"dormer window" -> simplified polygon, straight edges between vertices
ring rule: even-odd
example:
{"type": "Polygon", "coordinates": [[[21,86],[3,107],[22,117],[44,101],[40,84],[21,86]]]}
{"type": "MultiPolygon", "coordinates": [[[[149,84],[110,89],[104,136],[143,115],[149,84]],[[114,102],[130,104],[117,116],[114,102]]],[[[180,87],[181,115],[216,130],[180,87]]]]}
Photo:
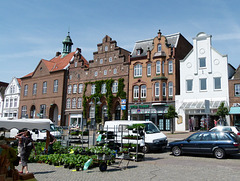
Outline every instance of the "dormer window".
{"type": "Polygon", "coordinates": [[[161,50],[161,44],[158,44],[158,52],[161,52],[162,48],[161,50]]]}
{"type": "Polygon", "coordinates": [[[105,46],[105,51],[108,51],[108,46],[105,46]]]}
{"type": "Polygon", "coordinates": [[[141,55],[143,51],[143,49],[142,48],[138,48],[137,51],[137,55],[141,55]]]}

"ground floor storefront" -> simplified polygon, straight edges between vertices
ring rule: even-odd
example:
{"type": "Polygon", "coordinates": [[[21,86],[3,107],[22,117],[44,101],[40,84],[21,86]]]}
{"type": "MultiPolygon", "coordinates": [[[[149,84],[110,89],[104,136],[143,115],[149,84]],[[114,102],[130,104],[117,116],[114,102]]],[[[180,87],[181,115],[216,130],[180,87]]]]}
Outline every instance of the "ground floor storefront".
{"type": "Polygon", "coordinates": [[[231,107],[230,110],[229,115],[230,113],[231,121],[231,125],[236,126],[238,126],[240,129],[240,107],[238,106],[234,106],[236,107],[231,107]]]}
{"type": "Polygon", "coordinates": [[[128,118],[130,120],[137,120],[152,121],[160,130],[165,131],[170,131],[171,129],[171,123],[170,119],[168,119],[167,120],[166,115],[168,111],[168,105],[166,104],[157,104],[152,103],[148,104],[141,104],[137,105],[133,104],[129,104],[128,111],[129,111],[128,118]]]}

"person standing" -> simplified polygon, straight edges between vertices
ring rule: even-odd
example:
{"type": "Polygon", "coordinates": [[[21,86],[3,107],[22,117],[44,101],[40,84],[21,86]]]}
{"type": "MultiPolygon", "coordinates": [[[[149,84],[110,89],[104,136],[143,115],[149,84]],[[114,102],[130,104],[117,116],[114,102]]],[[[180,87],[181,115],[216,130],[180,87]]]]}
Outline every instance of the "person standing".
{"type": "Polygon", "coordinates": [[[56,138],[51,134],[50,135],[50,139],[48,149],[48,154],[53,154],[54,153],[53,146],[54,142],[56,142],[56,138]]]}

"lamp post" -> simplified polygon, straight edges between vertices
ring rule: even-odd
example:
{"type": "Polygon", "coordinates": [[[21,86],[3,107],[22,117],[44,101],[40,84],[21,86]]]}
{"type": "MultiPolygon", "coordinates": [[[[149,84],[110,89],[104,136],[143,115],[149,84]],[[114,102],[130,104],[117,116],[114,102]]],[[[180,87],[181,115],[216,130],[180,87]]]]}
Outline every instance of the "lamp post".
{"type": "Polygon", "coordinates": [[[95,144],[95,132],[96,118],[96,104],[99,105],[103,104],[100,102],[100,98],[98,97],[92,97],[91,102],[89,103],[91,106],[94,105],[94,116],[93,120],[91,124],[93,125],[93,147],[95,144]],[[93,104],[93,100],[94,98],[94,102],[93,104]],[[97,101],[98,98],[98,103],[97,101]]]}

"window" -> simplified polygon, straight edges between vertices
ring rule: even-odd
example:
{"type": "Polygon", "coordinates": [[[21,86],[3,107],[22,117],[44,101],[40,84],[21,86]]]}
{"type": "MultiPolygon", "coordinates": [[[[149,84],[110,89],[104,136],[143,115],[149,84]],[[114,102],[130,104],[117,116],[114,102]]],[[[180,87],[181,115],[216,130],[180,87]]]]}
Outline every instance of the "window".
{"type": "Polygon", "coordinates": [[[70,108],[70,105],[71,101],[68,97],[66,104],[66,108],[70,108]]]}
{"type": "Polygon", "coordinates": [[[47,92],[47,82],[45,82],[47,81],[43,82],[43,94],[46,94],[47,92]]]}
{"type": "Polygon", "coordinates": [[[146,98],[146,85],[142,85],[141,88],[141,98],[146,98]]]}
{"type": "Polygon", "coordinates": [[[14,107],[13,106],[13,99],[10,99],[10,108],[14,107]]]}
{"type": "Polygon", "coordinates": [[[133,96],[135,100],[136,99],[139,98],[139,86],[134,86],[133,96]]]}
{"type": "Polygon", "coordinates": [[[193,81],[191,78],[190,80],[186,80],[186,84],[187,92],[189,92],[193,90],[193,81]]]}
{"type": "Polygon", "coordinates": [[[37,84],[35,82],[33,85],[33,95],[36,95],[37,91],[37,84]]]}
{"type": "Polygon", "coordinates": [[[108,46],[105,46],[105,51],[108,51],[108,46]]]}
{"type": "Polygon", "coordinates": [[[82,106],[82,98],[78,98],[77,107],[77,108],[81,108],[82,106]]]}
{"type": "Polygon", "coordinates": [[[162,61],[162,72],[164,75],[164,63],[166,62],[162,61]]]}
{"type": "Polygon", "coordinates": [[[77,62],[75,62],[74,65],[74,67],[77,67],[77,62]]]}
{"type": "Polygon", "coordinates": [[[147,76],[151,76],[151,64],[147,64],[147,76]]]}
{"type": "Polygon", "coordinates": [[[8,108],[9,106],[9,99],[7,98],[6,100],[5,107],[8,108]]]}
{"type": "Polygon", "coordinates": [[[26,117],[27,110],[27,106],[23,105],[25,106],[22,106],[21,117],[26,117]]]}
{"type": "Polygon", "coordinates": [[[73,93],[77,93],[77,84],[74,84],[73,87],[73,93]]]}
{"type": "Polygon", "coordinates": [[[11,93],[15,93],[15,85],[13,85],[13,91],[12,89],[13,92],[11,93]]]}
{"type": "Polygon", "coordinates": [[[68,85],[68,94],[71,94],[72,86],[70,85],[68,85]]]}
{"type": "Polygon", "coordinates": [[[73,98],[72,101],[72,108],[76,108],[76,98],[73,98]]]}
{"type": "Polygon", "coordinates": [[[159,93],[160,89],[158,81],[156,84],[155,82],[155,97],[159,97],[159,93]]]}
{"type": "Polygon", "coordinates": [[[46,116],[46,105],[44,104],[42,105],[40,105],[40,114],[42,118],[45,118],[46,116]]]}
{"type": "Polygon", "coordinates": [[[169,96],[173,96],[173,83],[171,82],[169,82],[169,96]]]}
{"type": "Polygon", "coordinates": [[[112,62],[112,57],[109,57],[109,62],[112,62]]]}
{"type": "Polygon", "coordinates": [[[113,72],[115,75],[117,73],[117,69],[115,68],[113,72]]]}
{"type": "Polygon", "coordinates": [[[53,92],[56,92],[54,93],[58,92],[58,80],[54,80],[54,88],[53,92]]]}
{"type": "Polygon", "coordinates": [[[27,96],[28,92],[28,85],[25,85],[24,88],[24,96],[27,96]]]}
{"type": "Polygon", "coordinates": [[[106,83],[103,83],[101,87],[101,92],[102,94],[106,94],[106,83]]]}
{"type": "Polygon", "coordinates": [[[98,72],[96,70],[95,72],[95,76],[98,76],[98,72]]]}
{"type": "Polygon", "coordinates": [[[205,77],[204,79],[200,79],[200,90],[202,91],[207,90],[207,85],[206,80],[207,80],[205,77]]]}
{"type": "Polygon", "coordinates": [[[162,95],[165,96],[166,96],[166,84],[167,83],[163,82],[162,87],[162,95]]]}
{"type": "Polygon", "coordinates": [[[95,94],[95,90],[96,88],[94,83],[91,88],[91,93],[92,95],[95,94]]]}
{"type": "Polygon", "coordinates": [[[117,93],[118,91],[118,82],[114,82],[113,84],[112,91],[113,93],[117,93]]]}
{"type": "Polygon", "coordinates": [[[156,74],[160,74],[160,70],[162,70],[160,68],[161,64],[160,66],[160,61],[157,61],[156,64],[156,74]]]}
{"type": "Polygon", "coordinates": [[[217,90],[221,89],[221,77],[215,77],[214,80],[214,89],[217,90]]]}
{"type": "Polygon", "coordinates": [[[206,66],[206,58],[199,58],[199,64],[200,68],[205,68],[206,66]]]}
{"type": "Polygon", "coordinates": [[[14,107],[17,107],[17,100],[19,99],[15,98],[14,99],[14,107]]]}
{"type": "Polygon", "coordinates": [[[173,73],[173,61],[171,59],[168,63],[168,69],[169,73],[173,73]]]}
{"type": "Polygon", "coordinates": [[[240,84],[235,84],[234,87],[235,96],[240,96],[240,84]]]}
{"type": "Polygon", "coordinates": [[[142,65],[140,64],[138,64],[134,66],[134,77],[138,77],[142,76],[142,65]]]}
{"type": "Polygon", "coordinates": [[[158,44],[158,52],[161,52],[162,48],[161,50],[161,44],[158,44]]]}
{"type": "Polygon", "coordinates": [[[69,80],[72,80],[72,75],[69,75],[69,80]]]}
{"type": "Polygon", "coordinates": [[[142,51],[141,49],[137,49],[137,55],[139,55],[143,52],[142,51]]]}
{"type": "Polygon", "coordinates": [[[79,91],[77,92],[82,93],[83,89],[83,84],[79,84],[79,91]]]}
{"type": "Polygon", "coordinates": [[[104,75],[107,75],[107,70],[104,70],[104,75]]]}
{"type": "Polygon", "coordinates": [[[104,63],[103,62],[103,59],[100,59],[100,64],[104,63]]]}

